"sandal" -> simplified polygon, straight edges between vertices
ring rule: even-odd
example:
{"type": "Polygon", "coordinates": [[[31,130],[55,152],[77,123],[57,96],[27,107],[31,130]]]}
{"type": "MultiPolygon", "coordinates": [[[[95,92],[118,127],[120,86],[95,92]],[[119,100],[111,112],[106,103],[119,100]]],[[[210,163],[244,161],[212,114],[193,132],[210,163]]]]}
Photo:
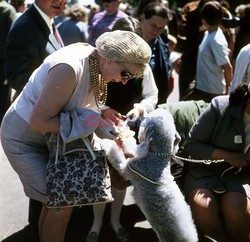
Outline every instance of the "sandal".
{"type": "Polygon", "coordinates": [[[98,242],[98,238],[99,236],[97,232],[95,232],[93,231],[89,233],[86,238],[85,242],[98,242]]]}
{"type": "Polygon", "coordinates": [[[114,228],[113,230],[115,234],[119,241],[124,242],[129,242],[129,235],[125,229],[121,227],[117,230],[119,231],[114,231],[114,228]]]}

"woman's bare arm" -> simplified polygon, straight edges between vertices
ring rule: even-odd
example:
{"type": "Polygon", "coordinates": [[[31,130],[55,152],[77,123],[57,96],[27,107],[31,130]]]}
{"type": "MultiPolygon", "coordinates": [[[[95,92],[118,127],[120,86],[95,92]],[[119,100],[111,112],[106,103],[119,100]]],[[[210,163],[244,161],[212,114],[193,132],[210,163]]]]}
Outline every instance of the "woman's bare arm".
{"type": "Polygon", "coordinates": [[[33,131],[42,132],[50,132],[55,133],[59,132],[59,117],[58,115],[66,104],[68,103],[73,92],[75,87],[75,74],[73,68],[66,64],[59,64],[51,69],[48,75],[48,79],[35,105],[31,115],[30,121],[30,125],[33,131]]]}

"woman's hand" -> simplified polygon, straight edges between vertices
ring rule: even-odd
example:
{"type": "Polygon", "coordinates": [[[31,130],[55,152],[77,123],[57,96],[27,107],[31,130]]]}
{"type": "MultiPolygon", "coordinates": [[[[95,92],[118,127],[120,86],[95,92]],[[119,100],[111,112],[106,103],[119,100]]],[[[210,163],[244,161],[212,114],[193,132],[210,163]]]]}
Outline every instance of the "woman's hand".
{"type": "Polygon", "coordinates": [[[132,124],[136,122],[137,121],[139,117],[143,115],[144,110],[137,108],[133,108],[133,109],[129,111],[126,115],[128,123],[128,124],[132,124]]]}
{"type": "Polygon", "coordinates": [[[224,159],[225,161],[226,162],[235,167],[241,168],[239,167],[244,167],[248,166],[247,161],[247,155],[246,155],[243,153],[237,152],[233,152],[222,149],[215,149],[211,157],[211,159],[217,160],[218,159],[224,159]]]}
{"type": "Polygon", "coordinates": [[[242,156],[242,157],[235,159],[226,160],[226,162],[227,162],[231,165],[238,168],[249,166],[248,165],[247,161],[244,156],[242,156]]]}
{"type": "Polygon", "coordinates": [[[106,119],[107,118],[113,121],[115,125],[118,125],[120,121],[122,118],[121,114],[115,110],[111,108],[106,109],[101,111],[102,112],[102,116],[106,119]]]}

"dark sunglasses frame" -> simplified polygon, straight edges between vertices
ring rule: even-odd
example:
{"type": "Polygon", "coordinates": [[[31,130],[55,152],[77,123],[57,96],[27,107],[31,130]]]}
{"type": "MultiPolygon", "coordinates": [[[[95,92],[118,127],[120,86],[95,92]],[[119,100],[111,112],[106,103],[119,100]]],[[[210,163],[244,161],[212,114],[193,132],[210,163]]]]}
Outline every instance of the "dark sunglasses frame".
{"type": "Polygon", "coordinates": [[[125,80],[133,79],[134,77],[132,74],[127,71],[121,71],[120,76],[121,74],[122,79],[125,80]]]}

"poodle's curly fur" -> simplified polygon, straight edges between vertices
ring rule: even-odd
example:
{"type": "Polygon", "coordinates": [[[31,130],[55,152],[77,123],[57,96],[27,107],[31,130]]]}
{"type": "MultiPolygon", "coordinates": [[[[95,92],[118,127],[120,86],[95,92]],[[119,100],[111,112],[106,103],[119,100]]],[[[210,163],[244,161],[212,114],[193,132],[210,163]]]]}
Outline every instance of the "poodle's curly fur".
{"type": "MultiPolygon", "coordinates": [[[[198,241],[197,232],[192,217],[191,211],[189,206],[186,202],[170,171],[170,167],[171,155],[176,153],[178,149],[178,145],[180,138],[175,127],[173,117],[168,111],[161,109],[157,109],[152,112],[149,115],[141,124],[139,132],[139,138],[140,144],[137,146],[134,142],[135,157],[126,159],[121,148],[113,142],[110,148],[111,143],[103,142],[103,148],[107,150],[107,155],[110,162],[121,174],[124,178],[132,183],[133,188],[133,196],[136,202],[146,217],[161,242],[191,242],[198,241]]],[[[124,145],[126,148],[126,142],[124,139],[124,145]]]]}

